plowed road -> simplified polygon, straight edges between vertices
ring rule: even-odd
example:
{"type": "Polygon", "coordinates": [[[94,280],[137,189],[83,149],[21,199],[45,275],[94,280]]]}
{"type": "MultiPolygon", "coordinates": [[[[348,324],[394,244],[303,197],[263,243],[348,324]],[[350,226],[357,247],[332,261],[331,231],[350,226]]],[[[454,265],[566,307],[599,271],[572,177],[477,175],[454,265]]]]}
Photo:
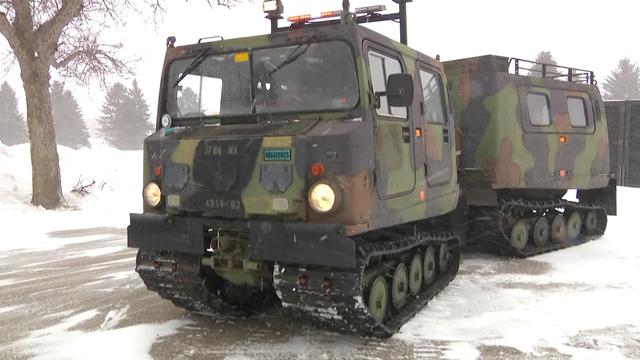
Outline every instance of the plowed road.
{"type": "MultiPolygon", "coordinates": [[[[594,315],[599,311],[612,311],[640,300],[638,281],[608,281],[599,278],[574,276],[579,270],[553,265],[566,259],[573,264],[590,264],[583,257],[607,247],[606,238],[566,251],[561,258],[560,252],[529,260],[511,260],[478,253],[464,253],[462,269],[456,280],[394,337],[386,340],[370,339],[318,330],[308,325],[283,319],[277,310],[247,319],[213,318],[188,313],[147,290],[135,272],[135,251],[126,247],[126,230],[111,228],[90,228],[48,233],[51,242],[76,238],[83,241],[51,250],[39,250],[0,252],[0,358],[82,359],[86,358],[133,359],[145,358],[164,359],[200,358],[213,359],[339,359],[488,358],[567,358],[573,356],[633,358],[640,356],[640,326],[636,315],[631,314],[625,318],[594,315]],[[601,310],[594,308],[583,314],[580,308],[602,303],[601,310]],[[566,324],[574,318],[577,324],[566,324]]],[[[606,266],[610,272],[640,270],[637,256],[614,256],[609,263],[593,263],[595,267],[606,266]]]]}

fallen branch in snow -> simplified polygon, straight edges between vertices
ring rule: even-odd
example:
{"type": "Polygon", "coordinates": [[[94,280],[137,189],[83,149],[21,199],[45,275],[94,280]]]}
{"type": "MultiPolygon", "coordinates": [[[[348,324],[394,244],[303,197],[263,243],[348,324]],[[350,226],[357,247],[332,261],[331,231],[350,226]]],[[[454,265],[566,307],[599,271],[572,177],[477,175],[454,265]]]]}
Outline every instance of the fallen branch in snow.
{"type": "Polygon", "coordinates": [[[85,185],[81,185],[82,180],[82,176],[78,180],[78,181],[71,191],[73,193],[77,193],[81,195],[81,196],[85,196],[91,193],[91,189],[95,184],[95,179],[94,181],[93,179],[91,183],[85,185]]]}

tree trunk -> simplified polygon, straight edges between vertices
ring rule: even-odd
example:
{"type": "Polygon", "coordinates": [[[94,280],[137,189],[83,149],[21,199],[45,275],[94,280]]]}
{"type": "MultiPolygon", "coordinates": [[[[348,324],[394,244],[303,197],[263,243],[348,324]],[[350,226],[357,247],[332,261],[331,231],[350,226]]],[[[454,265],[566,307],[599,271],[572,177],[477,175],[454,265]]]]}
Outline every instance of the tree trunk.
{"type": "Polygon", "coordinates": [[[32,187],[33,191],[31,203],[36,206],[42,206],[47,209],[53,209],[62,205],[64,200],[62,195],[61,186],[59,160],[55,137],[49,89],[49,61],[36,56],[19,61],[27,106],[27,122],[29,134],[32,169],[32,187]]]}

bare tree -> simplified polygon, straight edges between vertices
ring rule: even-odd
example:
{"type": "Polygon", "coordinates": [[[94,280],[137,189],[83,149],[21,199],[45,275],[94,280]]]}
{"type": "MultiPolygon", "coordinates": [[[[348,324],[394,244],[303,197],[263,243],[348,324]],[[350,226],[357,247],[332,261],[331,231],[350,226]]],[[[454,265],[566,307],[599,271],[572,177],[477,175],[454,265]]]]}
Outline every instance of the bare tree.
{"type": "MultiPolygon", "coordinates": [[[[20,68],[27,106],[27,123],[29,132],[32,169],[32,204],[50,209],[60,206],[64,201],[61,190],[59,160],[56,145],[49,88],[50,72],[52,68],[57,69],[61,76],[73,78],[84,84],[94,77],[105,83],[107,76],[128,73],[127,63],[117,55],[121,45],[105,43],[101,38],[104,28],[124,23],[124,13],[131,9],[141,11],[142,7],[155,13],[162,11],[162,0],[146,0],[142,2],[130,0],[0,0],[0,33],[5,37],[20,68]]],[[[205,0],[211,5],[233,6],[241,0],[205,0]]]]}

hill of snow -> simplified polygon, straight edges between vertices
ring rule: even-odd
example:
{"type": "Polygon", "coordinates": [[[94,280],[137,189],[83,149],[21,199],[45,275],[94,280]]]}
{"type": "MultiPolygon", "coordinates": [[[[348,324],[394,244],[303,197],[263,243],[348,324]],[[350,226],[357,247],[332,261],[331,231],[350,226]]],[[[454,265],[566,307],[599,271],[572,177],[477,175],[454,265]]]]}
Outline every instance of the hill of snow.
{"type": "Polygon", "coordinates": [[[94,145],[91,149],[85,148],[76,150],[58,145],[63,195],[67,204],[62,210],[52,211],[34,207],[30,204],[31,194],[31,169],[29,145],[23,144],[10,147],[0,144],[0,218],[5,236],[0,241],[0,251],[20,248],[47,247],[58,247],[66,243],[52,243],[42,236],[42,229],[53,231],[83,227],[127,227],[129,220],[127,215],[131,212],[140,212],[142,207],[141,191],[142,187],[142,151],[123,151],[114,149],[93,140],[94,145]],[[86,185],[96,182],[89,188],[90,194],[82,196],[72,191],[77,184],[86,185]]]}

